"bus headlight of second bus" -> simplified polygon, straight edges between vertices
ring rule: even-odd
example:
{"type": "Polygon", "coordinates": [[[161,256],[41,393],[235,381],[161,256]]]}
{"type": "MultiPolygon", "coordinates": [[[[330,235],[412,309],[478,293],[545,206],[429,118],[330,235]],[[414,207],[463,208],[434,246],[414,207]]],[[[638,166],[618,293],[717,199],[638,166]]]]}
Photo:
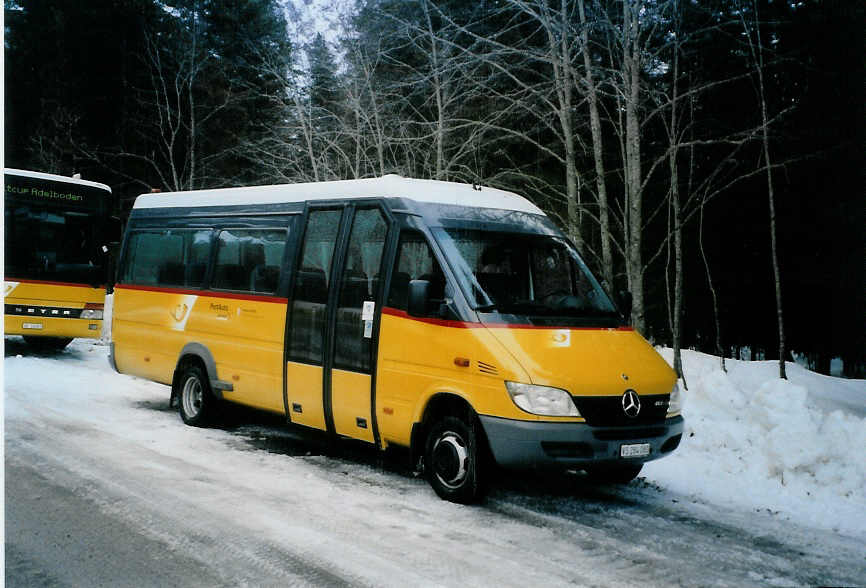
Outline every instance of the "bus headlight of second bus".
{"type": "Polygon", "coordinates": [[[104,307],[102,304],[92,303],[86,303],[85,306],[80,315],[79,318],[89,320],[102,320],[104,307]]]}
{"type": "Polygon", "coordinates": [[[568,416],[579,417],[580,415],[568,391],[557,388],[507,381],[504,384],[512,400],[518,407],[527,412],[538,415],[547,416],[568,416]]]}
{"type": "Polygon", "coordinates": [[[671,391],[670,395],[669,404],[666,417],[674,416],[682,411],[683,399],[680,388],[677,381],[671,391]]]}

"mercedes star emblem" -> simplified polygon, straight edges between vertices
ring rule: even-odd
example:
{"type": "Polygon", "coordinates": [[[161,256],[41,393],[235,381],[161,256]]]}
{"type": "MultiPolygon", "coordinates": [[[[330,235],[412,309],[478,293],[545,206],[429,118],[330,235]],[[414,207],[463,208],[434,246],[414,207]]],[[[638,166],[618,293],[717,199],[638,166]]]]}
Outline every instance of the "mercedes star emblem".
{"type": "Polygon", "coordinates": [[[629,389],[625,391],[622,397],[622,407],[626,416],[630,418],[636,418],[640,412],[641,406],[639,397],[636,391],[629,389]]]}

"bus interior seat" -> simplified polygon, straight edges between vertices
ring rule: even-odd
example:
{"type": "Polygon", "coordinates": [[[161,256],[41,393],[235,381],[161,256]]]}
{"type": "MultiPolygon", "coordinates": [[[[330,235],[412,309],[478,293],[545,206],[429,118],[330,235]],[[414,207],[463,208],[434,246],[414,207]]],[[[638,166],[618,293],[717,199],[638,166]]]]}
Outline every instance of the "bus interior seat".
{"type": "Polygon", "coordinates": [[[408,306],[408,292],[410,279],[410,275],[405,272],[395,272],[391,280],[391,284],[388,299],[388,305],[394,308],[406,310],[408,306]]]}
{"type": "Polygon", "coordinates": [[[344,281],[341,292],[339,306],[346,307],[361,308],[363,301],[367,298],[368,284],[367,274],[359,270],[348,270],[344,277],[344,281]]]}
{"type": "Polygon", "coordinates": [[[159,267],[157,280],[159,284],[178,286],[185,285],[185,266],[179,262],[166,262],[159,267]]]}
{"type": "Polygon", "coordinates": [[[214,282],[214,286],[221,289],[236,290],[241,290],[245,289],[248,283],[248,271],[240,264],[222,264],[217,266],[214,282]]]}
{"type": "Polygon", "coordinates": [[[317,268],[312,268],[306,267],[298,271],[296,280],[295,291],[295,299],[323,304],[327,304],[327,296],[328,288],[324,270],[317,268]]]}
{"type": "Polygon", "coordinates": [[[266,264],[264,245],[260,243],[252,243],[246,242],[242,244],[241,257],[242,265],[250,270],[257,266],[266,264]]]}
{"type": "Polygon", "coordinates": [[[275,292],[278,285],[280,270],[279,266],[257,265],[253,270],[250,279],[250,290],[254,292],[264,292],[271,293],[275,292]]]}
{"type": "Polygon", "coordinates": [[[200,286],[204,280],[207,264],[205,263],[192,263],[187,266],[187,286],[200,286]]]}
{"type": "Polygon", "coordinates": [[[475,275],[478,282],[493,302],[503,302],[512,298],[510,293],[514,285],[514,281],[508,274],[500,273],[480,272],[475,275]]]}

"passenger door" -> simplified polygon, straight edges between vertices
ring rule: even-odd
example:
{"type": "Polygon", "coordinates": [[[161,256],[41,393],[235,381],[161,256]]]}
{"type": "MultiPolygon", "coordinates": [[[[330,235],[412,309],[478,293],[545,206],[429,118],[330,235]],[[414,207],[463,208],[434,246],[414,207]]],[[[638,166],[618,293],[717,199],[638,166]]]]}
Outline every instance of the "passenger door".
{"type": "Polygon", "coordinates": [[[326,386],[325,400],[326,412],[330,412],[334,430],[339,435],[374,442],[372,411],[372,373],[375,362],[374,322],[380,303],[380,286],[389,225],[382,209],[369,207],[355,208],[343,253],[332,329],[334,345],[330,373],[330,387],[326,386]]]}
{"type": "Polygon", "coordinates": [[[326,209],[311,209],[308,213],[301,249],[301,254],[296,264],[287,337],[286,390],[286,400],[288,415],[292,422],[324,430],[326,426],[323,394],[324,390],[326,329],[328,325],[328,303],[331,291],[332,267],[343,214],[343,207],[326,209]]]}
{"type": "Polygon", "coordinates": [[[372,409],[372,372],[375,365],[375,324],[381,299],[381,277],[390,223],[381,207],[349,205],[345,208],[310,209],[294,282],[287,345],[286,395],[288,415],[292,422],[375,443],[372,409]]]}

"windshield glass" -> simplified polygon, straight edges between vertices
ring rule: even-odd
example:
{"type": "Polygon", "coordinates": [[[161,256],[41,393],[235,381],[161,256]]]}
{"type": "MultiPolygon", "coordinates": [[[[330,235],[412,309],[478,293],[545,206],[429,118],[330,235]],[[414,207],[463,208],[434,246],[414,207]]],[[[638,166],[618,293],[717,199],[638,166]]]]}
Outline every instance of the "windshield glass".
{"type": "Polygon", "coordinates": [[[459,228],[440,228],[433,231],[451,262],[461,287],[476,310],[482,313],[496,313],[498,321],[548,325],[611,324],[619,319],[616,308],[570,244],[557,236],[459,228]]]}
{"type": "Polygon", "coordinates": [[[27,204],[14,204],[7,201],[5,212],[5,272],[9,277],[88,283],[104,278],[101,268],[102,258],[97,253],[94,241],[95,229],[95,214],[86,212],[35,207],[27,204]]]}

